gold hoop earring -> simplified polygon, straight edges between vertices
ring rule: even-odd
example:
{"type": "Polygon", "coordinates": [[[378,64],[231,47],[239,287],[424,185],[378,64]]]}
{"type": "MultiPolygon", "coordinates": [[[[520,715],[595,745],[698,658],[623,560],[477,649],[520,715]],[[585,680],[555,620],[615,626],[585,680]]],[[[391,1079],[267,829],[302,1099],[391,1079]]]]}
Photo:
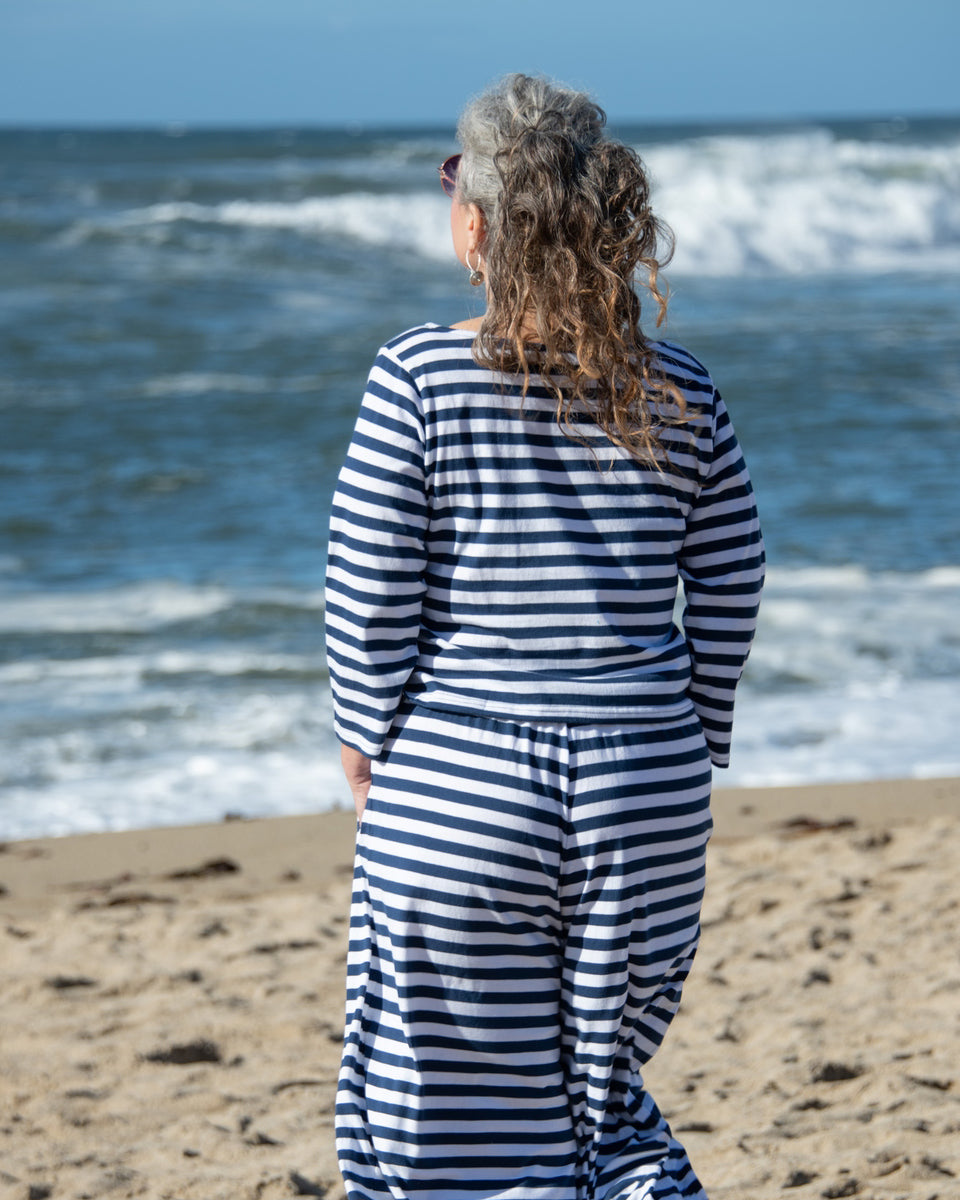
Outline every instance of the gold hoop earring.
{"type": "Polygon", "coordinates": [[[470,264],[469,251],[465,254],[466,265],[469,271],[469,281],[471,285],[478,286],[482,284],[484,280],[482,268],[482,256],[478,253],[478,262],[476,268],[470,264]]]}

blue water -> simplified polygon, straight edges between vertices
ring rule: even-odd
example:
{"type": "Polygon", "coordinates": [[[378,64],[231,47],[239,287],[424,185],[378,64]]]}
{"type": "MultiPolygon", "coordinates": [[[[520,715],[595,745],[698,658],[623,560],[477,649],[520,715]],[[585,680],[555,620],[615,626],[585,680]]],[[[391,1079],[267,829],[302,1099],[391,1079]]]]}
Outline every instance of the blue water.
{"type": "MultiPolygon", "coordinates": [[[[434,167],[453,149],[451,131],[0,132],[0,835],[213,819],[225,812],[299,812],[348,800],[338,779],[322,645],[322,585],[328,503],[370,362],[380,341],[421,320],[451,322],[477,313],[477,296],[449,252],[448,209],[434,167]]],[[[756,484],[769,552],[770,581],[760,636],[743,689],[730,783],[769,783],[960,771],[960,507],[956,479],[960,440],[960,120],[830,125],[621,130],[650,163],[660,210],[677,232],[668,336],[684,342],[710,367],[731,409],[756,484]]]]}

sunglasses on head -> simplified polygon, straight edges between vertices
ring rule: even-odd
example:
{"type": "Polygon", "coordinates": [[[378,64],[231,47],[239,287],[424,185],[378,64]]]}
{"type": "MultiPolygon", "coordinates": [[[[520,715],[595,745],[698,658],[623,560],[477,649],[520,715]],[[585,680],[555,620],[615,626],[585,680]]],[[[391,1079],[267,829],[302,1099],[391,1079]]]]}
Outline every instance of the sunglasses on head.
{"type": "Polygon", "coordinates": [[[442,189],[446,195],[452,198],[456,192],[457,176],[462,155],[458,153],[447,158],[438,169],[442,189]]]}

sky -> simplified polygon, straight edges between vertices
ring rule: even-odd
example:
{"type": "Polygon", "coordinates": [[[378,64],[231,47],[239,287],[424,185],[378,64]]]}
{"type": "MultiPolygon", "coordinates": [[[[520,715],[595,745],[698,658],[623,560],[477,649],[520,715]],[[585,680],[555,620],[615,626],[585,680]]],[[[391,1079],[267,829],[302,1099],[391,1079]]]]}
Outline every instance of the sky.
{"type": "Polygon", "coordinates": [[[592,92],[614,120],[668,121],[785,118],[815,116],[901,116],[960,113],[960,83],[955,60],[960,38],[959,0],[624,0],[489,0],[471,4],[450,0],[0,0],[0,125],[451,125],[466,99],[509,70],[540,73],[592,92]]]}

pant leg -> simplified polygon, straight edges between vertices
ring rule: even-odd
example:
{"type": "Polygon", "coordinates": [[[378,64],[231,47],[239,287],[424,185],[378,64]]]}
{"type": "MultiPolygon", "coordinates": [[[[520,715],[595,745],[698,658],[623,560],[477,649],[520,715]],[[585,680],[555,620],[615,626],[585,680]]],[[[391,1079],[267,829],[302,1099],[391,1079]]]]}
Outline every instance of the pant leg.
{"type": "Polygon", "coordinates": [[[350,1200],[371,1200],[389,1195],[399,1200],[507,1198],[514,1200],[575,1200],[576,1149],[561,1058],[559,1003],[561,924],[556,893],[562,853],[563,792],[556,766],[566,752],[561,726],[529,727],[420,709],[402,714],[382,760],[375,765],[367,807],[359,833],[348,967],[347,1029],[337,1108],[337,1148],[350,1200]]]}
{"type": "Polygon", "coordinates": [[[708,818],[709,769],[699,728],[652,730],[521,725],[416,709],[403,715],[374,780],[359,837],[348,974],[347,1032],[337,1109],[337,1148],[350,1200],[481,1200],[580,1200],[703,1197],[693,1171],[641,1084],[638,1067],[653,1052],[673,1014],[695,946],[708,818]]]}
{"type": "Polygon", "coordinates": [[[563,1055],[579,1154],[581,1200],[706,1199],[690,1163],[642,1083],[641,1068],[657,1049],[679,1004],[682,986],[692,963],[698,939],[709,831],[710,764],[699,722],[694,718],[661,726],[571,728],[568,815],[560,896],[564,929],[562,981],[563,1055]]]}

